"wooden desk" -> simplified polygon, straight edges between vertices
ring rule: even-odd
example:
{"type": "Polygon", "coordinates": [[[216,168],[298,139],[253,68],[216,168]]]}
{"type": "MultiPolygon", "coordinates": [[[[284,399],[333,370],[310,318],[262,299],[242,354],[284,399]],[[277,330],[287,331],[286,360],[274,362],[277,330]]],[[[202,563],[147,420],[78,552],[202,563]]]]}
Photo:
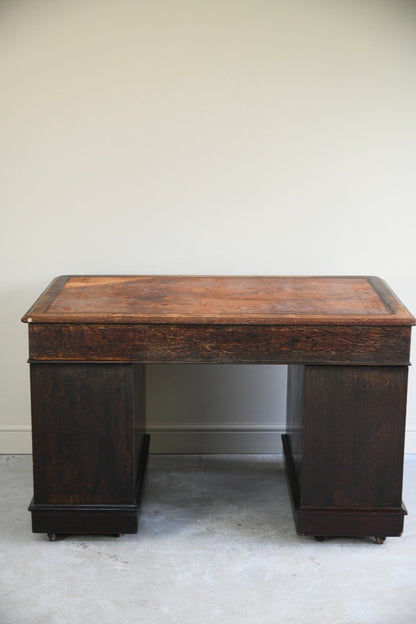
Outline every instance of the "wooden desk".
{"type": "Polygon", "coordinates": [[[147,362],[185,363],[289,364],[287,430],[283,443],[297,532],[318,536],[369,535],[379,538],[402,534],[404,510],[401,500],[407,383],[412,317],[382,280],[372,277],[292,277],[66,276],[55,279],[21,320],[29,324],[33,442],[34,497],[31,506],[33,532],[57,533],[135,533],[149,439],[145,432],[144,368],[147,362]]]}

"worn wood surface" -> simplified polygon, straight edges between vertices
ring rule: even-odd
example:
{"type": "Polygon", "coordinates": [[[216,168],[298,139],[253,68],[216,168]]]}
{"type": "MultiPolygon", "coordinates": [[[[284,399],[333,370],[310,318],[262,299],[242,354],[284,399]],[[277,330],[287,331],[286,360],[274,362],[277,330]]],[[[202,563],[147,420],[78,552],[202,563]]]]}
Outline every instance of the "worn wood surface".
{"type": "Polygon", "coordinates": [[[137,528],[137,514],[148,440],[144,433],[144,362],[178,362],[290,364],[288,392],[288,431],[284,443],[298,532],[313,535],[399,535],[404,524],[401,496],[406,386],[412,316],[381,279],[362,277],[237,277],[69,276],[56,278],[22,319],[29,324],[29,352],[31,364],[34,471],[34,499],[31,506],[33,530],[51,533],[134,532],[137,528]]]}
{"type": "Polygon", "coordinates": [[[32,361],[52,360],[57,361],[113,361],[185,363],[228,363],[293,364],[297,363],[336,364],[342,363],[407,365],[409,361],[410,337],[410,327],[388,326],[326,326],[278,325],[274,326],[240,325],[148,325],[32,323],[29,327],[29,354],[32,361]]]}
{"type": "Polygon", "coordinates": [[[260,276],[239,277],[209,276],[66,276],[55,279],[23,318],[24,322],[43,323],[72,323],[197,324],[240,324],[364,325],[411,325],[416,321],[383,281],[375,277],[282,277],[260,276]]]}

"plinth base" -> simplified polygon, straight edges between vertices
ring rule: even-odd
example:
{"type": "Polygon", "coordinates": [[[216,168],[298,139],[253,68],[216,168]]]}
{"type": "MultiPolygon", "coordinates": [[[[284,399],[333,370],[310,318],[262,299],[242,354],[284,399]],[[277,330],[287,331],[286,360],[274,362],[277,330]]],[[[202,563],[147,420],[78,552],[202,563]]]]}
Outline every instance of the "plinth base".
{"type": "Polygon", "coordinates": [[[32,531],[36,533],[46,533],[51,535],[74,534],[109,534],[118,535],[126,533],[136,533],[138,529],[138,521],[140,509],[140,502],[146,470],[150,436],[145,434],[139,460],[136,484],[136,494],[134,503],[130,505],[110,505],[102,504],[86,505],[38,504],[32,501],[29,507],[32,517],[32,531]]]}
{"type": "Polygon", "coordinates": [[[291,450],[289,436],[283,434],[282,439],[286,470],[296,530],[301,535],[320,536],[324,537],[335,536],[339,537],[346,536],[375,536],[380,539],[387,536],[400,536],[403,530],[404,518],[407,512],[403,504],[399,507],[387,508],[362,508],[306,507],[301,505],[301,489],[297,478],[295,466],[291,450]]]}

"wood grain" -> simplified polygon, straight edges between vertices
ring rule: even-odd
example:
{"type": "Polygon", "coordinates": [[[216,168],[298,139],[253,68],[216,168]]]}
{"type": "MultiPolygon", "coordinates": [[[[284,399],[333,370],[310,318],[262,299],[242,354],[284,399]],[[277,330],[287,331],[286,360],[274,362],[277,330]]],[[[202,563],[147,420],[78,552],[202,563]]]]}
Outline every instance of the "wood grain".
{"type": "Polygon", "coordinates": [[[182,324],[213,324],[330,325],[413,325],[415,320],[383,281],[374,277],[288,277],[254,276],[243,277],[209,276],[66,276],[55,279],[23,318],[23,322],[44,323],[109,323],[182,324]]]}
{"type": "Polygon", "coordinates": [[[406,512],[402,504],[403,453],[405,424],[408,367],[346,366],[289,366],[287,434],[282,437],[297,530],[301,534],[324,536],[335,535],[400,535],[403,528],[403,518],[406,512]]]}
{"type": "Polygon", "coordinates": [[[410,338],[410,327],[333,326],[281,325],[272,326],[244,325],[148,325],[31,323],[29,327],[29,352],[31,361],[79,361],[197,363],[227,363],[294,364],[298,363],[333,364],[343,363],[408,365],[409,360],[410,338]]]}
{"type": "Polygon", "coordinates": [[[405,512],[401,500],[406,398],[411,328],[416,321],[382,280],[374,277],[226,277],[158,276],[62,276],[54,280],[22,319],[29,324],[29,349],[31,372],[34,469],[34,499],[30,507],[34,531],[72,533],[135,532],[148,443],[144,430],[144,366],[146,362],[254,364],[289,364],[287,433],[284,446],[298,532],[310,535],[400,535],[405,512]]]}

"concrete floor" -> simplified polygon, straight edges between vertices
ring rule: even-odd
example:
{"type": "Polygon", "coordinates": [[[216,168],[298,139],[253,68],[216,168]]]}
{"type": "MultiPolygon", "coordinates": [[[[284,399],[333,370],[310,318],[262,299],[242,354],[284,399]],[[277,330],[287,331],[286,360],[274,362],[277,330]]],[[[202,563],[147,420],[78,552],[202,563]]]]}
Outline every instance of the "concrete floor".
{"type": "Polygon", "coordinates": [[[45,535],[32,535],[27,505],[31,497],[31,456],[0,456],[0,624],[55,624],[78,623],[93,624],[168,623],[197,624],[214,623],[327,624],[416,624],[416,456],[406,456],[404,497],[410,514],[405,520],[405,530],[402,538],[390,538],[380,547],[368,539],[333,539],[322,543],[295,534],[281,457],[272,456],[151,456],[139,533],[118,538],[77,536],[50,543],[45,535]]]}

